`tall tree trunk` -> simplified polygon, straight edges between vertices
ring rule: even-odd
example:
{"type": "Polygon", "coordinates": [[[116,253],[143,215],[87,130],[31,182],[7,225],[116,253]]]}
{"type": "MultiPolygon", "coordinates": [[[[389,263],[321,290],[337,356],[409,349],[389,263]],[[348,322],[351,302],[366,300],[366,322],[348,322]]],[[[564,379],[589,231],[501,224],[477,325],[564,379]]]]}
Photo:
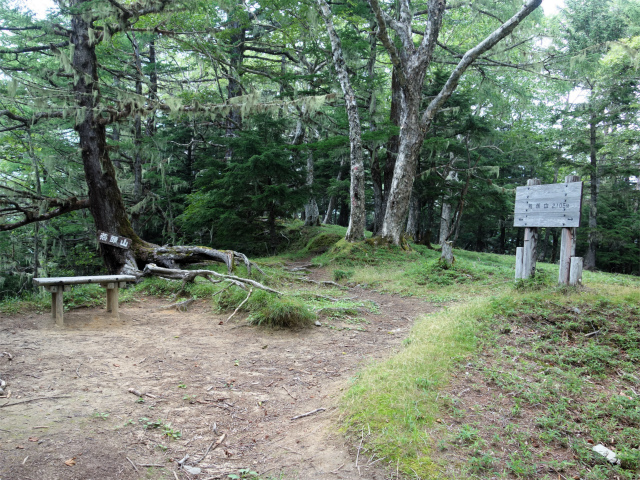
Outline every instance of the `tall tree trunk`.
{"type": "Polygon", "coordinates": [[[313,152],[309,150],[307,157],[307,186],[310,191],[310,196],[307,203],[305,205],[305,226],[319,226],[320,224],[318,206],[313,192],[314,170],[314,159],[313,152]]]}
{"type": "Polygon", "coordinates": [[[539,261],[544,262],[546,258],[549,244],[550,228],[546,226],[545,230],[545,234],[544,239],[542,242],[542,246],[541,251],[539,257],[539,261]]]}
{"type": "Polygon", "coordinates": [[[500,233],[499,238],[498,253],[503,254],[505,254],[506,240],[506,219],[501,217],[500,222],[500,233]]]}
{"type": "Polygon", "coordinates": [[[371,151],[371,173],[373,193],[374,203],[374,219],[373,232],[376,236],[381,227],[384,215],[384,204],[382,184],[382,172],[380,166],[380,160],[375,147],[371,151]]]}
{"type": "MultiPolygon", "coordinates": [[[[75,129],[78,134],[91,211],[97,229],[127,237],[139,246],[142,242],[132,228],[128,218],[120,190],[117,184],[114,167],[108,155],[105,126],[95,114],[99,100],[99,92],[95,46],[90,42],[89,29],[93,27],[93,22],[80,13],[72,17],[71,26],[71,43],[74,47],[73,52],[72,65],[77,75],[73,89],[78,113],[75,129]]],[[[100,250],[109,273],[119,273],[125,265],[137,270],[136,262],[131,251],[100,243],[100,250]]],[[[89,0],[76,0],[70,5],[83,10],[83,5],[89,0]]]]}
{"type": "Polygon", "coordinates": [[[378,35],[399,73],[402,93],[400,120],[401,127],[398,152],[381,233],[381,237],[390,243],[401,245],[404,223],[408,209],[411,191],[415,177],[417,161],[424,139],[425,132],[428,131],[436,115],[456,89],[462,76],[478,57],[491,49],[499,42],[513,31],[518,24],[540,5],[542,0],[530,0],[513,16],[482,41],[464,54],[439,93],[432,99],[424,112],[419,112],[422,99],[421,92],[426,72],[431,63],[441,26],[446,4],[445,0],[428,0],[427,5],[428,15],[427,26],[420,44],[416,46],[412,23],[414,17],[409,1],[400,1],[397,7],[399,11],[399,19],[393,19],[383,12],[378,0],[368,0],[378,24],[378,35]],[[388,33],[387,28],[393,29],[397,35],[397,41],[393,41],[388,33]]]}
{"type": "MultiPolygon", "coordinates": [[[[380,234],[386,212],[389,195],[391,188],[399,147],[400,136],[397,134],[391,136],[387,143],[386,156],[383,175],[383,180],[382,205],[380,223],[377,233],[380,234]]],[[[402,93],[401,84],[399,78],[398,67],[394,67],[392,71],[391,88],[391,101],[389,118],[392,125],[399,127],[401,119],[400,116],[401,111],[402,93]]]]}
{"type": "MultiPolygon", "coordinates": [[[[555,263],[557,259],[558,249],[558,229],[553,229],[552,234],[552,247],[550,263],[555,263]]],[[[519,232],[522,229],[518,229],[519,232]]]]}
{"type": "Polygon", "coordinates": [[[390,243],[401,245],[405,222],[408,212],[409,203],[416,172],[418,156],[424,140],[424,131],[421,127],[419,110],[422,85],[424,81],[425,71],[419,71],[408,79],[402,89],[400,125],[402,125],[397,157],[390,189],[388,194],[385,215],[380,236],[390,243]]]}
{"type": "MultiPolygon", "coordinates": [[[[131,220],[132,228],[136,231],[140,231],[140,219],[141,213],[138,205],[142,200],[142,165],[143,161],[142,156],[142,121],[141,114],[137,113],[134,118],[134,152],[133,170],[134,176],[133,203],[134,207],[132,210],[131,220]]],[[[140,98],[142,95],[142,64],[139,46],[135,35],[132,31],[131,36],[134,52],[134,56],[136,75],[136,93],[140,98]]]]}
{"type": "Polygon", "coordinates": [[[594,270],[596,267],[596,254],[598,243],[597,220],[597,206],[599,187],[599,180],[597,159],[596,146],[597,135],[596,126],[596,118],[595,113],[592,113],[590,119],[590,180],[590,192],[591,196],[590,200],[589,219],[588,247],[584,261],[584,268],[588,270],[594,270]]]}
{"type": "MultiPolygon", "coordinates": [[[[335,210],[336,196],[330,196],[328,205],[324,219],[322,223],[326,224],[330,224],[331,216],[335,210]]],[[[345,161],[345,157],[341,155],[340,160],[340,164],[338,173],[336,179],[339,183],[342,179],[343,175],[343,169],[345,161]]]]}
{"type": "Polygon", "coordinates": [[[349,220],[349,210],[347,202],[343,200],[341,200],[339,212],[338,217],[336,223],[337,224],[344,227],[347,227],[349,220]]]}
{"type": "Polygon", "coordinates": [[[330,37],[332,48],[333,62],[344,96],[349,124],[350,154],[350,175],[351,179],[350,190],[350,201],[351,207],[348,227],[345,239],[350,242],[363,240],[365,229],[365,193],[364,182],[365,178],[360,120],[355,93],[351,85],[339,38],[334,27],[329,7],[325,0],[317,0],[319,7],[330,37]]]}
{"type": "MultiPolygon", "coordinates": [[[[228,73],[227,80],[227,100],[237,97],[242,95],[242,86],[240,80],[240,72],[243,61],[246,36],[246,31],[243,25],[238,21],[232,21],[227,25],[230,32],[230,45],[228,73]]],[[[236,135],[236,130],[240,130],[242,123],[242,116],[239,108],[232,108],[227,116],[226,127],[226,136],[231,137],[236,135]]],[[[233,150],[228,148],[225,155],[225,160],[229,161],[233,155],[233,150]]]]}
{"type": "MultiPolygon", "coordinates": [[[[152,38],[149,44],[149,52],[148,57],[150,70],[149,73],[149,98],[151,105],[158,100],[158,80],[156,60],[155,38],[152,38]]],[[[147,115],[146,134],[151,137],[155,135],[156,128],[155,119],[155,108],[147,115]]]]}
{"type": "MultiPolygon", "coordinates": [[[[448,171],[445,181],[445,188],[442,200],[442,204],[439,239],[439,244],[443,245],[445,241],[449,240],[452,233],[453,208],[452,202],[454,194],[451,182],[458,182],[458,177],[457,172],[453,171],[448,171]]],[[[450,160],[448,168],[454,168],[456,159],[453,153],[450,153],[450,160]]]]}
{"type": "Polygon", "coordinates": [[[419,198],[415,190],[412,193],[410,201],[410,205],[407,223],[406,232],[407,237],[417,241],[418,238],[420,213],[420,202],[419,198]]]}

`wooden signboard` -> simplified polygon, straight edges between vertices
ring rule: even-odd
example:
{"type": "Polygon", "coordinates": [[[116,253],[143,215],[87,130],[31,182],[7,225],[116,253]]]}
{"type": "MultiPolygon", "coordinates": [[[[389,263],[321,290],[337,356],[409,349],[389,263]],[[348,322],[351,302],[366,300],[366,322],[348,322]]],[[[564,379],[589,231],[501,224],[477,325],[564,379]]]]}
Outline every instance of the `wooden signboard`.
{"type": "Polygon", "coordinates": [[[121,236],[101,231],[98,231],[98,242],[114,246],[119,248],[128,249],[132,242],[131,239],[121,236]]]}
{"type": "Polygon", "coordinates": [[[570,183],[524,186],[516,188],[516,198],[514,216],[514,227],[579,227],[581,216],[582,191],[583,185],[582,181],[570,183]]]}

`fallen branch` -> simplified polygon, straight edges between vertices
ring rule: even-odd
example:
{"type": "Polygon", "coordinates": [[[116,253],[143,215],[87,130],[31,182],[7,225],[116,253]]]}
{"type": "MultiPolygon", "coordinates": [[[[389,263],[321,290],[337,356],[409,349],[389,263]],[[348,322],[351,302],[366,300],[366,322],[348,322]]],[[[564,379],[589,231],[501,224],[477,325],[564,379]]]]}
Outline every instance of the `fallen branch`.
{"type": "Polygon", "coordinates": [[[225,439],[226,438],[226,434],[222,434],[217,440],[211,443],[204,454],[200,459],[193,463],[193,465],[197,465],[198,464],[208,455],[211,450],[215,450],[225,439]]]}
{"type": "Polygon", "coordinates": [[[10,403],[6,403],[2,405],[0,405],[0,408],[8,407],[20,404],[28,403],[41,400],[46,400],[64,398],[70,398],[70,396],[59,396],[41,397],[10,403]]]}
{"type": "Polygon", "coordinates": [[[319,412],[325,411],[325,408],[319,408],[312,411],[296,416],[291,418],[291,420],[295,420],[300,418],[307,417],[319,412]]]}
{"type": "Polygon", "coordinates": [[[229,275],[221,274],[217,272],[209,270],[188,270],[174,269],[159,267],[155,264],[151,263],[146,265],[143,272],[143,276],[153,275],[172,280],[181,280],[185,282],[193,281],[196,277],[200,276],[212,281],[211,277],[228,281],[246,290],[250,286],[270,292],[280,296],[284,294],[251,279],[229,275]]]}
{"type": "Polygon", "coordinates": [[[130,463],[132,465],[136,472],[138,472],[138,469],[136,465],[127,457],[125,457],[130,463]]]}
{"type": "Polygon", "coordinates": [[[251,296],[253,290],[251,287],[247,296],[241,303],[227,319],[226,321],[229,322],[229,321],[240,309],[249,299],[250,295],[251,296]]]}
{"type": "Polygon", "coordinates": [[[300,278],[296,278],[296,280],[302,281],[319,285],[329,285],[337,287],[341,289],[348,289],[348,287],[339,284],[333,281],[318,281],[306,278],[307,277],[298,277],[300,278]]]}
{"type": "Polygon", "coordinates": [[[142,393],[137,390],[133,389],[135,388],[130,388],[129,390],[128,388],[128,393],[131,393],[139,397],[146,396],[152,398],[157,398],[156,396],[148,393],[142,393]]]}

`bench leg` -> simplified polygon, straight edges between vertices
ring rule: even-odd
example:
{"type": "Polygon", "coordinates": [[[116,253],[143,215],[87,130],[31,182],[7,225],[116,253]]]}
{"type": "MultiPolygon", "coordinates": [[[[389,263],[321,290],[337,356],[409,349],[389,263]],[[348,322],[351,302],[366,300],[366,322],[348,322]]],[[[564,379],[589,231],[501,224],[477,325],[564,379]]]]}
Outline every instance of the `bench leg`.
{"type": "Polygon", "coordinates": [[[57,292],[52,292],[52,319],[56,321],[56,325],[60,326],[64,326],[63,311],[63,294],[62,290],[57,292]]]}
{"type": "Polygon", "coordinates": [[[118,316],[119,312],[117,311],[119,310],[118,299],[119,289],[117,285],[113,288],[107,288],[107,312],[111,312],[113,316],[118,316]]]}

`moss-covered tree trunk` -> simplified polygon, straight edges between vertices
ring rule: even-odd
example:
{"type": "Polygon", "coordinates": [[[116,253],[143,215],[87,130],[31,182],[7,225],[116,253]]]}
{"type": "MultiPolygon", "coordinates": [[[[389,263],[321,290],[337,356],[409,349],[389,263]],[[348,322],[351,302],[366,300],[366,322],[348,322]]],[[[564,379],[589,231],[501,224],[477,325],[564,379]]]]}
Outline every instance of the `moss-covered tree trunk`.
{"type": "MultiPolygon", "coordinates": [[[[80,13],[73,15],[72,24],[71,43],[73,47],[72,65],[76,73],[73,89],[77,109],[77,117],[75,129],[79,137],[81,153],[88,193],[91,212],[97,229],[127,237],[133,240],[134,248],[139,247],[143,242],[132,229],[116,179],[115,170],[109,157],[106,139],[106,120],[97,113],[100,99],[99,83],[95,47],[90,40],[89,29],[93,27],[93,22],[80,13]]],[[[109,273],[121,272],[126,265],[136,269],[135,259],[131,251],[100,243],[101,253],[109,273]]],[[[75,0],[70,6],[82,12],[88,0],[75,0]]]]}

